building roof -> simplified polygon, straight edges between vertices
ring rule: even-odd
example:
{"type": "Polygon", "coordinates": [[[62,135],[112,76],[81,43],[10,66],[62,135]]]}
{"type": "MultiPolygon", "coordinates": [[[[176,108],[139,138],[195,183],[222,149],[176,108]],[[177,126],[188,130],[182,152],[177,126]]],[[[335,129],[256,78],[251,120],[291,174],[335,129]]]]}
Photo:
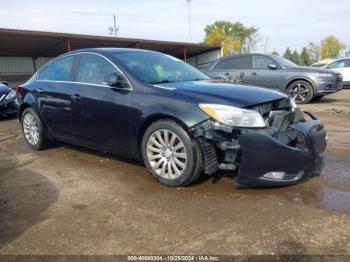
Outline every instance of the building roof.
{"type": "Polygon", "coordinates": [[[28,56],[36,58],[37,57],[54,57],[71,50],[86,48],[105,47],[139,48],[163,52],[179,58],[190,57],[211,51],[220,49],[220,46],[179,42],[163,41],[139,39],[104,36],[99,36],[75,34],[35,31],[8,29],[0,28],[0,56],[28,56]]]}

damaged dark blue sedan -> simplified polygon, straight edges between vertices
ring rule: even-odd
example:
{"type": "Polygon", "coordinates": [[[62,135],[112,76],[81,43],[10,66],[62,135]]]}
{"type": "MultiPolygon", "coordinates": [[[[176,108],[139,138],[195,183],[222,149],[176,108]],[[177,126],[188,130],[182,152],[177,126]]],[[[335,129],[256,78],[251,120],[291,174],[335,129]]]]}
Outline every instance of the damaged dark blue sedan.
{"type": "Polygon", "coordinates": [[[0,117],[15,116],[17,113],[17,106],[15,102],[15,91],[9,87],[7,82],[1,82],[0,80],[0,117]]]}
{"type": "Polygon", "coordinates": [[[150,174],[162,184],[175,187],[189,185],[205,173],[210,175],[222,170],[230,172],[235,178],[237,187],[281,186],[299,183],[321,172],[323,165],[323,155],[326,145],[327,135],[323,125],[315,115],[301,111],[288,96],[278,92],[254,87],[243,86],[214,80],[182,61],[164,54],[145,50],[103,48],[79,50],[64,54],[50,62],[36,73],[29,81],[17,89],[17,97],[19,104],[19,115],[25,139],[32,148],[37,150],[45,148],[55,140],[142,160],[150,174]]]}

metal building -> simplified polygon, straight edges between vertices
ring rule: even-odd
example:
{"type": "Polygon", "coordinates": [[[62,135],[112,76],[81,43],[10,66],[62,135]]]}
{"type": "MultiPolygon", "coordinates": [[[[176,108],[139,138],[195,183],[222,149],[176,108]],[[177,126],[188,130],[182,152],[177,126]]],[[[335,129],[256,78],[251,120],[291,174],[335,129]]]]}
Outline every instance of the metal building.
{"type": "Polygon", "coordinates": [[[51,59],[65,52],[77,49],[97,47],[113,47],[136,48],[152,50],[162,52],[184,60],[196,67],[200,69],[204,69],[212,62],[220,57],[220,46],[213,46],[202,44],[136,39],[114,37],[59,33],[35,31],[4,29],[0,29],[0,81],[8,81],[12,87],[20,84],[30,78],[30,76],[51,59]]]}

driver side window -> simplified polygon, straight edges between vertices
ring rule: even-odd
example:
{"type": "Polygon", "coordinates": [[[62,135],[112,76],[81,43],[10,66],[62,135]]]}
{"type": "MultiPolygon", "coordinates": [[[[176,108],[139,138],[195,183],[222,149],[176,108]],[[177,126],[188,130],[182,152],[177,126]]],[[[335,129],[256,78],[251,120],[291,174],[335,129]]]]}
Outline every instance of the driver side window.
{"type": "Polygon", "coordinates": [[[77,74],[77,81],[79,82],[93,84],[103,85],[107,85],[105,82],[106,78],[114,74],[119,75],[118,71],[116,69],[112,64],[102,57],[92,54],[82,54],[80,58],[79,66],[77,74]]]}
{"type": "Polygon", "coordinates": [[[274,64],[274,62],[270,59],[266,57],[262,56],[253,56],[253,69],[269,69],[269,64],[274,64]]]}

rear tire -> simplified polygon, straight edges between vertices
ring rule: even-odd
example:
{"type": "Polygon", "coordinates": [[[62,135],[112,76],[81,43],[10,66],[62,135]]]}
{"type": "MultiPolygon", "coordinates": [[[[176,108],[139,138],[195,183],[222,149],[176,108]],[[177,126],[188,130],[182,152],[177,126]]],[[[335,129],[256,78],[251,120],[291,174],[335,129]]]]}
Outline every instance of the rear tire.
{"type": "Polygon", "coordinates": [[[26,141],[31,148],[35,150],[41,150],[46,148],[49,146],[50,142],[45,135],[45,132],[44,127],[39,117],[36,113],[32,108],[26,108],[23,112],[21,118],[22,130],[26,141]]]}
{"type": "Polygon", "coordinates": [[[314,94],[314,91],[312,85],[306,81],[302,80],[298,80],[298,81],[293,82],[288,86],[288,90],[290,95],[294,100],[297,104],[306,104],[310,102],[313,98],[314,94]]]}
{"type": "Polygon", "coordinates": [[[195,139],[191,138],[189,134],[180,126],[176,122],[169,120],[160,120],[151,124],[147,129],[143,137],[141,146],[143,161],[148,171],[156,180],[165,185],[173,187],[185,186],[193,182],[201,176],[203,172],[203,164],[202,157],[198,143],[195,139]]]}

